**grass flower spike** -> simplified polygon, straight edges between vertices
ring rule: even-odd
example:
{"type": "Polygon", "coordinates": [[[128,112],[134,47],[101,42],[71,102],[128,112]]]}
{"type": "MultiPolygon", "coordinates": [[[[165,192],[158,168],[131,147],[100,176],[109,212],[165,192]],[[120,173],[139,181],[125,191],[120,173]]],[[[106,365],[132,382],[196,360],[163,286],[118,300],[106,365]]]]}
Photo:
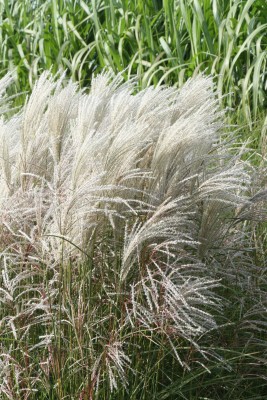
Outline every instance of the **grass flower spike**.
{"type": "Polygon", "coordinates": [[[8,118],[4,93],[10,82],[9,75],[0,81],[1,113],[0,132],[0,229],[1,274],[0,281],[0,399],[132,399],[201,399],[202,393],[195,380],[199,376],[211,399],[241,398],[234,381],[244,385],[249,396],[257,386],[260,394],[265,392],[266,382],[263,372],[267,362],[266,323],[266,277],[264,261],[253,246],[250,222],[243,223],[253,212],[251,205],[257,197],[257,215],[265,215],[266,208],[258,209],[266,199],[266,192],[251,198],[251,168],[223,135],[223,118],[211,78],[200,75],[186,83],[181,90],[166,87],[148,88],[137,93],[134,80],[123,84],[121,77],[104,73],[94,78],[90,91],[81,90],[63,76],[58,80],[45,71],[36,83],[23,108],[8,118]]]}

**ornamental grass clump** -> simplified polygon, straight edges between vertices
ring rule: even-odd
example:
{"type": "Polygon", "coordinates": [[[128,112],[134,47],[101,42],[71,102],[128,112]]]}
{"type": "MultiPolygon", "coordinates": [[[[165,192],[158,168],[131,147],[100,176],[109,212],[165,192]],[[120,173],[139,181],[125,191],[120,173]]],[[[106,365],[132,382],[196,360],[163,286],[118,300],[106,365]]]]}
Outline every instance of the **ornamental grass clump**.
{"type": "MultiPolygon", "coordinates": [[[[250,197],[258,191],[255,182],[251,185],[252,168],[241,159],[242,151],[235,149],[233,142],[223,136],[223,114],[219,109],[211,78],[200,76],[188,81],[181,90],[160,87],[146,89],[136,93],[135,82],[122,83],[121,78],[103,74],[95,78],[88,93],[63,77],[55,79],[46,71],[36,83],[30,96],[21,110],[10,117],[2,116],[0,128],[0,240],[1,262],[0,295],[0,392],[3,399],[166,399],[211,397],[218,399],[244,397],[243,388],[249,396],[257,387],[259,397],[265,393],[266,383],[264,371],[267,362],[266,323],[266,266],[254,244],[250,220],[256,203],[257,219],[266,219],[264,207],[266,192],[250,197]]],[[[0,82],[2,111],[6,113],[4,92],[11,79],[7,76],[0,82]]]]}

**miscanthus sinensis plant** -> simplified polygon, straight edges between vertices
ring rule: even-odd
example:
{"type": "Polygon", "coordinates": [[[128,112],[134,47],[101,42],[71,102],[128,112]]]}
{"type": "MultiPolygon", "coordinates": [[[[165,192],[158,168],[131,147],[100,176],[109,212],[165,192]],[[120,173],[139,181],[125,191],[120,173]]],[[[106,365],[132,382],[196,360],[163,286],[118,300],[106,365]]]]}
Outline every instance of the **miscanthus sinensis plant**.
{"type": "Polygon", "coordinates": [[[0,233],[1,267],[0,290],[0,399],[147,399],[208,398],[249,398],[257,387],[259,399],[266,388],[264,370],[267,360],[266,325],[266,281],[264,261],[255,247],[252,232],[255,226],[246,220],[254,215],[259,219],[265,218],[263,206],[267,193],[258,194],[252,169],[241,160],[242,151],[235,149],[233,143],[223,137],[223,117],[210,79],[200,76],[187,82],[180,91],[173,88],[148,88],[137,93],[134,82],[122,83],[120,78],[102,74],[94,79],[89,93],[78,90],[74,83],[52,78],[49,73],[44,73],[37,82],[24,107],[7,119],[5,91],[10,82],[9,75],[0,81],[2,118],[0,122],[0,233]]]}

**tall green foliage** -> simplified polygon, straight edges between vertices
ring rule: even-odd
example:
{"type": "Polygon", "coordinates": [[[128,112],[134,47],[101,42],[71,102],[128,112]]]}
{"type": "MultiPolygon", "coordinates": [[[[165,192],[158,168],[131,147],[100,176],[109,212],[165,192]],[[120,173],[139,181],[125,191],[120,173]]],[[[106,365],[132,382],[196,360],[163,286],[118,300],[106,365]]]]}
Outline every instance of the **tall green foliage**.
{"type": "Polygon", "coordinates": [[[136,0],[132,1],[124,0],[86,0],[34,0],[0,0],[0,54],[2,75],[9,70],[15,71],[18,92],[29,88],[42,70],[51,68],[53,72],[67,69],[69,75],[83,86],[89,84],[93,72],[99,72],[105,67],[110,68],[116,73],[125,69],[125,76],[139,75],[141,88],[151,84],[169,83],[181,85],[185,80],[199,70],[215,75],[219,91],[225,96],[224,105],[234,108],[240,117],[252,126],[252,122],[261,115],[266,103],[267,16],[265,0],[220,0],[136,0]]]}

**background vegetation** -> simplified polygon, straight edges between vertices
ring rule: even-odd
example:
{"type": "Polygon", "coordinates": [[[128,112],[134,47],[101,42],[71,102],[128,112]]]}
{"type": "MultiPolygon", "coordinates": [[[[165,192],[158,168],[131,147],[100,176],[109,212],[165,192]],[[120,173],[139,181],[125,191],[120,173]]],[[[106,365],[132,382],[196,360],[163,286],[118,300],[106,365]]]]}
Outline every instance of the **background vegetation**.
{"type": "Polygon", "coordinates": [[[160,174],[151,162],[160,124],[168,119],[169,97],[140,92],[138,100],[147,94],[145,111],[162,110],[162,119],[152,126],[150,142],[125,139],[125,153],[117,153],[115,136],[108,137],[109,109],[103,123],[105,135],[98,144],[83,127],[99,123],[97,100],[105,109],[107,97],[119,105],[116,112],[124,122],[123,108],[126,103],[115,83],[110,91],[95,85],[102,95],[96,100],[78,95],[74,86],[54,83],[51,77],[43,78],[24,110],[10,121],[1,121],[1,194],[10,189],[7,201],[1,204],[0,250],[1,254],[0,303],[0,399],[23,400],[111,400],[178,400],[255,400],[266,399],[267,329],[266,302],[266,189],[266,141],[267,13],[265,0],[31,0],[0,0],[0,49],[1,77],[10,71],[15,82],[2,81],[1,113],[7,111],[4,90],[11,96],[14,106],[22,106],[42,71],[50,69],[53,74],[66,72],[66,76],[83,88],[91,86],[92,76],[106,69],[121,74],[126,80],[137,75],[138,85],[133,88],[135,94],[150,85],[159,86],[165,84],[179,87],[201,70],[213,76],[221,107],[225,107],[229,128],[226,136],[219,138],[217,104],[203,111],[202,104],[210,104],[211,92],[204,94],[197,85],[189,97],[206,124],[193,123],[194,113],[188,118],[201,135],[188,142],[182,137],[183,151],[175,153],[177,164],[169,165],[170,157],[162,158],[160,174]],[[127,282],[121,282],[120,270],[125,250],[142,225],[151,220],[158,206],[164,209],[162,221],[173,229],[166,232],[170,247],[180,231],[192,235],[185,246],[157,250],[160,239],[155,231],[149,231],[150,240],[142,242],[142,257],[133,262],[137,275],[131,274],[127,282]],[[185,330],[176,335],[172,329],[179,329],[179,323],[159,329],[154,312],[157,303],[153,303],[167,281],[153,263],[153,277],[147,273],[147,258],[161,267],[168,264],[166,275],[171,290],[164,300],[177,305],[181,299],[186,310],[181,317],[179,307],[173,309],[185,330]],[[188,270],[168,275],[176,265],[172,259],[182,248],[188,270]],[[108,167],[108,180],[88,182],[87,171],[100,173],[103,159],[108,167]],[[190,204],[181,202],[173,194],[176,187],[186,192],[192,181],[190,204]],[[140,164],[157,177],[158,186],[133,169],[140,164]],[[204,231],[211,246],[200,250],[193,245],[204,231]],[[188,333],[197,320],[204,330],[194,337],[188,333]],[[134,316],[131,284],[135,291],[135,299],[142,317],[134,316]],[[199,187],[211,176],[216,179],[199,195],[199,187]],[[90,218],[83,202],[89,197],[93,208],[90,218]],[[177,204],[188,219],[186,223],[175,214],[177,204]],[[210,137],[204,137],[210,127],[216,133],[215,147],[210,137]],[[127,164],[134,154],[141,155],[131,169],[127,164]],[[81,135],[73,144],[70,127],[81,135]],[[183,178],[178,174],[180,160],[188,160],[182,168],[183,178]],[[167,186],[155,194],[155,188],[162,187],[163,175],[167,186]],[[244,184],[248,173],[252,176],[252,185],[244,184]],[[195,286],[192,277],[197,277],[204,285],[195,286]],[[202,172],[209,158],[208,177],[202,172]],[[191,168],[202,178],[194,181],[191,168]],[[165,209],[169,194],[174,203],[165,209]],[[83,143],[85,136],[92,149],[94,154],[83,143]],[[213,150],[205,152],[204,139],[213,150]],[[171,278],[180,290],[173,291],[171,278]],[[248,141],[250,150],[244,150],[243,143],[248,141]],[[114,143],[109,152],[104,143],[114,143]],[[214,196],[213,203],[207,200],[211,192],[214,196]],[[84,112],[86,103],[92,114],[84,112]],[[241,160],[249,160],[255,169],[241,160]],[[96,161],[88,166],[86,162],[91,159],[96,161]],[[226,177],[220,171],[231,171],[226,177]],[[229,207],[222,205],[225,198],[229,207]],[[179,297],[182,289],[185,297],[179,297]]]}
{"type": "Polygon", "coordinates": [[[224,97],[223,104],[234,109],[232,120],[248,124],[251,131],[256,119],[262,127],[266,106],[267,14],[265,0],[115,0],[96,0],[90,1],[78,0],[0,0],[0,48],[1,74],[4,75],[9,70],[13,71],[18,93],[29,89],[41,71],[51,68],[53,72],[67,70],[72,79],[79,82],[81,86],[88,86],[93,73],[98,73],[106,66],[116,73],[125,70],[124,76],[129,77],[137,74],[142,88],[150,84],[156,85],[163,83],[179,86],[200,70],[215,76],[218,90],[224,97]]]}

